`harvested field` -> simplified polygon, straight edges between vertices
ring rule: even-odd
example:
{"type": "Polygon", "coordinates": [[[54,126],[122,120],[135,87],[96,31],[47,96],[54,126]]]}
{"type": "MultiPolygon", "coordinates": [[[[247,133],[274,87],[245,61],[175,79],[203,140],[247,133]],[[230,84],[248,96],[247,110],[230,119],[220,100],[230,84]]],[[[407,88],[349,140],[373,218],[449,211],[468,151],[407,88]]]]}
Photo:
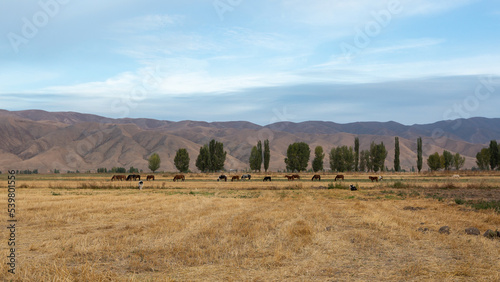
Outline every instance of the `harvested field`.
{"type": "MultiPolygon", "coordinates": [[[[300,181],[287,181],[282,174],[274,173],[272,182],[262,182],[263,175],[252,175],[252,181],[216,182],[217,175],[187,174],[185,182],[173,182],[171,175],[157,175],[156,181],[146,182],[143,191],[136,189],[136,182],[110,182],[111,175],[17,175],[16,194],[18,225],[16,251],[18,262],[16,275],[7,273],[7,264],[1,264],[0,279],[26,281],[67,280],[101,281],[186,280],[253,280],[257,281],[290,280],[346,281],[403,280],[500,281],[500,238],[489,239],[482,236],[485,231],[500,229],[500,215],[494,208],[480,209],[467,205],[467,201],[488,202],[500,200],[500,175],[474,175],[453,179],[446,175],[384,174],[384,181],[370,182],[367,174],[347,174],[344,182],[334,182],[335,175],[322,175],[322,182],[311,182],[311,175],[303,174],[300,181]],[[481,236],[465,235],[465,228],[476,227],[481,231],[481,236]],[[450,235],[437,232],[443,226],[450,226],[450,235]],[[349,184],[358,185],[359,191],[347,190],[349,184]]],[[[0,239],[6,250],[8,233],[1,232],[0,239]]],[[[6,204],[6,189],[1,191],[6,204]]],[[[3,174],[2,181],[8,182],[3,174]]]]}

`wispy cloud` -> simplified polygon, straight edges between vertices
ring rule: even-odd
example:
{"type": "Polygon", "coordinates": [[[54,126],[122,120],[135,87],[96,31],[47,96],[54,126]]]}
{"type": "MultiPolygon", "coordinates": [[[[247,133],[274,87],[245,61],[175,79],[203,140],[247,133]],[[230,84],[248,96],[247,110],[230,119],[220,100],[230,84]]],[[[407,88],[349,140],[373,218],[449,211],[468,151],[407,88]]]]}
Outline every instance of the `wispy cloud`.
{"type": "Polygon", "coordinates": [[[443,39],[423,38],[417,39],[406,40],[403,42],[396,43],[390,46],[383,47],[377,48],[369,48],[362,53],[368,54],[372,54],[391,53],[408,50],[425,48],[438,45],[443,43],[447,40],[443,39]]]}
{"type": "Polygon", "coordinates": [[[114,23],[110,25],[110,29],[115,32],[124,33],[134,33],[152,31],[161,31],[183,23],[184,17],[180,15],[169,15],[151,14],[147,15],[119,21],[114,23]]]}

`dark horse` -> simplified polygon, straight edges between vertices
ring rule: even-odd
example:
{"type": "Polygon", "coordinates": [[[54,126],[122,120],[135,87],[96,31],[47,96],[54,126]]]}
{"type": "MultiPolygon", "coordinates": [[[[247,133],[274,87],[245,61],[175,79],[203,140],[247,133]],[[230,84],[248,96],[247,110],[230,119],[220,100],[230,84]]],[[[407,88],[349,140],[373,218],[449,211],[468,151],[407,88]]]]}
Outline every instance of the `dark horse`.
{"type": "Polygon", "coordinates": [[[369,179],[373,182],[374,181],[378,182],[379,178],[378,176],[369,176],[369,179]]]}
{"type": "Polygon", "coordinates": [[[147,181],[152,180],[154,181],[155,180],[155,176],[153,175],[147,175],[146,181],[147,179],[147,181]]]}
{"type": "Polygon", "coordinates": [[[316,178],[319,182],[321,180],[321,176],[319,174],[315,174],[312,178],[311,180],[314,181],[316,178]]]}
{"type": "Polygon", "coordinates": [[[338,179],[344,180],[344,175],[340,174],[341,175],[336,175],[334,182],[335,181],[338,179]]]}
{"type": "Polygon", "coordinates": [[[292,176],[288,175],[283,176],[286,177],[289,181],[293,181],[294,179],[293,174],[292,176]]]}
{"type": "Polygon", "coordinates": [[[251,175],[249,174],[245,174],[241,176],[241,179],[246,179],[250,180],[251,179],[251,175]]]}
{"type": "Polygon", "coordinates": [[[300,176],[298,174],[294,174],[292,175],[293,179],[299,179],[300,181],[300,176]]]}
{"type": "Polygon", "coordinates": [[[271,176],[267,176],[265,177],[264,177],[263,181],[271,181],[271,176]]]}
{"type": "Polygon", "coordinates": [[[185,176],[182,174],[178,174],[180,175],[175,175],[173,179],[174,182],[178,180],[182,180],[183,181],[185,180],[185,176]]]}
{"type": "Polygon", "coordinates": [[[240,179],[240,177],[238,176],[232,176],[231,181],[237,180],[238,182],[240,179]]]}
{"type": "Polygon", "coordinates": [[[218,181],[222,181],[223,179],[226,183],[227,181],[227,176],[225,175],[220,175],[217,180],[218,181]]]}
{"type": "Polygon", "coordinates": [[[140,177],[140,175],[132,174],[130,175],[128,175],[127,179],[126,177],[126,181],[133,180],[138,180],[142,179],[140,177]]]}

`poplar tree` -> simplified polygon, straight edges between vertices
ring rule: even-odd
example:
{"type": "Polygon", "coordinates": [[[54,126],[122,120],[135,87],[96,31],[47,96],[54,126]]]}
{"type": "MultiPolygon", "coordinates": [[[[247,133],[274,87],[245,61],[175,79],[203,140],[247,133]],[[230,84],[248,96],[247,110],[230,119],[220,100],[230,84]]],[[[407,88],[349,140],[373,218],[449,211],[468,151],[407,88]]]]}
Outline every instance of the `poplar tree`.
{"type": "Polygon", "coordinates": [[[397,172],[401,171],[400,170],[400,154],[399,141],[399,137],[395,137],[395,147],[394,164],[394,170],[397,172]]]}
{"type": "Polygon", "coordinates": [[[264,146],[263,159],[265,172],[267,172],[267,171],[269,167],[270,157],[270,152],[269,141],[267,138],[264,142],[264,146]]]}
{"type": "Polygon", "coordinates": [[[359,160],[360,156],[359,147],[359,139],[357,136],[355,139],[354,149],[354,153],[355,171],[359,171],[359,160]]]}
{"type": "Polygon", "coordinates": [[[422,139],[420,136],[417,140],[417,167],[419,174],[421,170],[423,162],[422,157],[422,139]]]}
{"type": "Polygon", "coordinates": [[[325,154],[324,155],[323,149],[321,146],[317,146],[315,149],[315,158],[313,159],[312,166],[314,172],[322,171],[323,169],[323,162],[325,154]]]}

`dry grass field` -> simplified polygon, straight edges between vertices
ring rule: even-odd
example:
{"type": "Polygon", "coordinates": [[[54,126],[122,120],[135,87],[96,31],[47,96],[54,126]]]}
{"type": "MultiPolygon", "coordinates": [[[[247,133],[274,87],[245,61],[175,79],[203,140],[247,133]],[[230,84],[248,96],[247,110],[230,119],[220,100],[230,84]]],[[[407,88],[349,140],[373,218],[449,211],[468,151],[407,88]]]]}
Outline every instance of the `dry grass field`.
{"type": "MultiPolygon", "coordinates": [[[[217,175],[188,174],[185,182],[173,182],[171,174],[158,174],[156,181],[145,182],[143,190],[137,190],[137,182],[110,182],[110,174],[17,175],[16,188],[17,217],[16,250],[17,262],[15,275],[10,274],[5,263],[0,265],[0,279],[22,281],[307,281],[500,281],[500,239],[489,239],[482,236],[485,231],[500,229],[500,174],[471,174],[455,179],[446,174],[385,174],[382,182],[370,182],[367,174],[347,174],[344,182],[333,182],[335,175],[322,175],[322,182],[311,182],[311,174],[301,174],[301,181],[287,181],[282,174],[272,173],[273,182],[262,182],[263,175],[253,175],[252,181],[216,182],[217,175]],[[465,229],[469,227],[477,227],[481,232],[481,236],[465,235],[465,229]],[[450,226],[451,234],[441,234],[437,231],[443,226],[450,226]],[[358,191],[346,190],[349,184],[357,185],[358,191]],[[487,209],[481,209],[487,204],[493,204],[487,209]]],[[[7,231],[0,233],[3,254],[7,254],[7,231]]],[[[7,205],[7,189],[2,189],[2,201],[7,205]]],[[[6,175],[1,175],[0,180],[7,186],[6,175]]],[[[7,225],[7,217],[4,211],[3,222],[7,225]]]]}

